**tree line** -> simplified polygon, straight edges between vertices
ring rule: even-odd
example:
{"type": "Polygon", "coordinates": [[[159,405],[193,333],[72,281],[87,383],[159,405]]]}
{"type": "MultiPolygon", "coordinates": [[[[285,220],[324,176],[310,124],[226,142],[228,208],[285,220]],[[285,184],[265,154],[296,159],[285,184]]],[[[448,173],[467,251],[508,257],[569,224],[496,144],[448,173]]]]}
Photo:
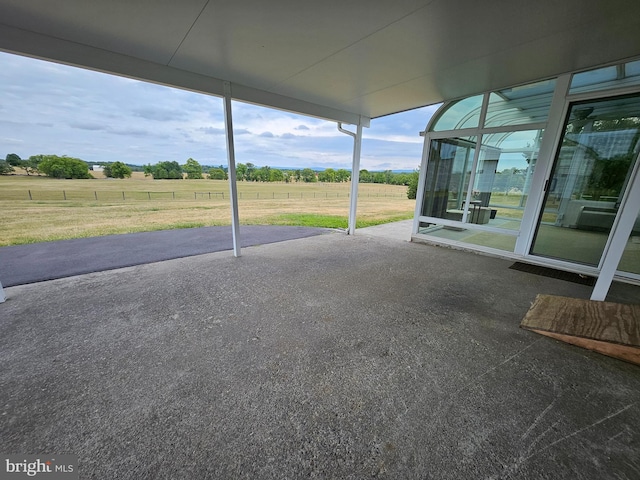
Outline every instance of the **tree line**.
{"type": "Polygon", "coordinates": [[[56,178],[66,178],[83,179],[92,178],[89,172],[88,164],[83,160],[67,156],[47,155],[35,155],[31,156],[27,159],[21,159],[15,152],[7,155],[4,161],[0,161],[0,174],[9,174],[15,171],[15,167],[21,168],[25,171],[27,175],[38,175],[42,174],[56,178]]]}
{"type": "MultiPolygon", "coordinates": [[[[310,168],[286,170],[264,166],[260,167],[250,163],[236,163],[236,177],[237,181],[258,182],[303,182],[307,183],[316,182],[344,182],[349,181],[351,176],[350,172],[344,169],[335,170],[330,168],[323,171],[317,172],[310,168]]],[[[154,165],[149,164],[142,167],[146,176],[151,176],[155,179],[179,179],[183,178],[192,179],[200,179],[207,178],[217,180],[228,180],[228,168],[222,165],[215,167],[201,165],[196,160],[189,158],[183,166],[174,161],[160,162],[154,165]]]]}
{"type": "MultiPolygon", "coordinates": [[[[159,180],[184,179],[203,179],[228,180],[228,168],[222,165],[215,167],[202,165],[191,157],[182,166],[177,161],[167,161],[159,162],[154,165],[149,164],[142,167],[126,164],[121,161],[100,163],[104,175],[109,178],[129,178],[134,170],[143,171],[145,176],[150,176],[159,180]]],[[[0,174],[9,174],[15,171],[14,167],[22,168],[29,175],[42,174],[56,178],[78,179],[93,178],[89,171],[89,163],[80,159],[66,156],[48,155],[34,155],[23,161],[15,152],[7,155],[5,160],[0,162],[0,174]]],[[[259,167],[251,163],[236,163],[236,177],[237,181],[258,182],[297,182],[312,183],[316,182],[335,183],[347,182],[351,180],[350,170],[328,168],[321,171],[316,171],[310,168],[285,170],[266,166],[259,167]]],[[[359,172],[359,183],[374,183],[407,186],[409,198],[415,198],[415,191],[417,187],[417,172],[406,173],[402,172],[398,173],[388,170],[381,172],[371,172],[364,169],[359,172]]]]}
{"type": "MultiPolygon", "coordinates": [[[[6,156],[5,160],[0,160],[0,174],[4,175],[9,174],[14,172],[16,167],[23,169],[27,175],[38,175],[43,174],[54,178],[75,179],[86,179],[93,178],[89,170],[89,165],[86,161],[76,158],[67,156],[47,155],[34,155],[26,159],[21,159],[16,153],[11,153],[6,156]]],[[[131,167],[121,162],[112,162],[107,164],[102,165],[105,176],[113,178],[126,178],[130,177],[133,171],[131,167]]]]}
{"type": "MultiPolygon", "coordinates": [[[[316,171],[310,168],[298,169],[281,169],[264,166],[260,167],[248,162],[248,163],[236,163],[236,177],[237,181],[258,182],[297,182],[312,183],[316,182],[333,183],[347,182],[351,180],[351,174],[350,170],[328,168],[320,171],[316,171]]],[[[228,167],[221,165],[217,167],[205,166],[190,157],[183,166],[175,161],[168,161],[160,162],[154,165],[148,164],[143,167],[145,176],[151,176],[155,179],[202,179],[206,178],[218,180],[228,180],[228,167]]],[[[417,172],[395,172],[388,170],[381,172],[372,172],[365,169],[360,171],[359,183],[374,183],[411,186],[412,182],[417,182],[417,172]]]]}

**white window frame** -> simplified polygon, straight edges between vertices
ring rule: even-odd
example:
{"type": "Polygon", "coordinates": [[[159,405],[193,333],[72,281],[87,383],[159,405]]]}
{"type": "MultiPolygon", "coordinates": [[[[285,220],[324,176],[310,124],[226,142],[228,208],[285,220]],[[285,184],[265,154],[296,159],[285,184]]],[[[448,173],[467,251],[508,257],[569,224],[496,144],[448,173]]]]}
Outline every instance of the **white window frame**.
{"type": "MultiPolygon", "coordinates": [[[[482,145],[483,136],[498,133],[509,133],[532,130],[546,130],[548,122],[539,122],[498,127],[483,127],[486,118],[491,92],[485,92],[481,108],[478,127],[453,130],[430,132],[428,126],[426,130],[422,156],[414,217],[413,235],[418,235],[419,224],[422,222],[454,227],[458,227],[473,230],[484,231],[518,237],[522,227],[522,222],[519,230],[515,230],[476,224],[466,223],[468,211],[464,210],[462,221],[456,221],[421,215],[422,205],[424,200],[426,173],[431,140],[467,137],[476,137],[476,144],[469,182],[469,186],[466,193],[466,201],[468,206],[477,171],[477,166],[482,145]]],[[[502,253],[506,251],[489,248],[488,251],[496,251],[502,253]]],[[[536,171],[539,169],[536,162],[536,171]]],[[[540,156],[538,153],[538,161],[540,156]]]]}
{"type": "MultiPolygon", "coordinates": [[[[534,255],[530,253],[539,216],[543,206],[545,194],[544,186],[550,177],[556,153],[563,136],[562,128],[570,105],[575,102],[602,99],[617,96],[640,93],[640,85],[628,86],[569,94],[570,86],[573,75],[578,72],[557,76],[547,122],[484,128],[488,105],[491,92],[485,92],[483,100],[478,127],[443,131],[429,131],[431,124],[440,117],[434,116],[425,129],[424,139],[412,234],[418,239],[496,255],[504,258],[521,259],[531,263],[589,275],[598,276],[606,260],[606,256],[614,240],[615,230],[619,220],[617,216],[598,266],[594,267],[571,262],[534,255]],[[538,156],[519,230],[512,230],[476,224],[466,223],[466,211],[463,215],[462,221],[457,221],[422,215],[425,192],[426,173],[431,141],[449,138],[476,137],[476,144],[467,193],[467,203],[474,182],[483,135],[495,133],[505,133],[541,129],[545,132],[540,145],[538,156]],[[426,223],[508,235],[517,237],[513,252],[418,233],[420,223],[426,223]]],[[[640,274],[616,270],[614,279],[640,284],[640,274]]],[[[446,109],[451,102],[441,108],[446,109]]]]}

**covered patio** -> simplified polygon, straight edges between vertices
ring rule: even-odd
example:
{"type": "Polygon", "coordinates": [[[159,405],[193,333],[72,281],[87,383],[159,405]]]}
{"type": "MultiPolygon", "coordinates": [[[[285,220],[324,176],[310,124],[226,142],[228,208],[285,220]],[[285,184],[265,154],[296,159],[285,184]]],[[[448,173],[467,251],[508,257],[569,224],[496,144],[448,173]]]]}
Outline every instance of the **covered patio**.
{"type": "MultiPolygon", "coordinates": [[[[238,207],[235,193],[232,101],[248,102],[331,120],[354,138],[349,232],[354,234],[361,138],[371,119],[426,105],[482,96],[479,118],[486,119],[490,93],[560,77],[568,88],[573,74],[635,61],[640,54],[639,3],[635,0],[477,2],[472,0],[315,2],[312,7],[288,0],[229,2],[202,0],[149,2],[0,0],[0,50],[224,97],[235,257],[221,252],[4,289],[8,300],[0,305],[0,452],[77,454],[81,478],[488,478],[596,478],[637,479],[640,475],[639,367],[542,337],[517,327],[538,293],[588,299],[593,288],[508,269],[513,261],[359,232],[355,235],[331,234],[248,248],[240,257],[238,207]]],[[[638,287],[612,282],[630,232],[609,243],[598,293],[615,302],[638,303],[638,287]]],[[[639,202],[638,166],[629,177],[634,196],[625,196],[616,225],[632,229],[639,202]]],[[[569,104],[554,110],[554,122],[540,121],[535,129],[563,125],[569,104]]],[[[541,156],[550,163],[562,135],[561,126],[541,156]]],[[[465,207],[440,223],[466,221],[472,193],[470,188],[465,207]]],[[[543,192],[552,172],[539,171],[535,181],[543,192]]],[[[493,133],[487,125],[466,134],[493,133]]],[[[417,211],[413,233],[421,227],[417,211]]],[[[635,84],[624,95],[639,93],[635,84]]]]}
{"type": "MultiPolygon", "coordinates": [[[[221,252],[5,289],[9,300],[0,306],[0,426],[0,452],[57,452],[78,454],[80,478],[406,478],[635,479],[640,472],[638,449],[640,377],[637,366],[564,344],[519,328],[520,321],[539,292],[588,299],[591,287],[512,270],[510,261],[406,241],[411,225],[405,225],[406,236],[387,235],[384,227],[359,230],[354,237],[336,233],[247,248],[240,259],[221,252]]],[[[626,302],[638,299],[638,288],[614,282],[608,300],[626,302]]]]}
{"type": "MultiPolygon", "coordinates": [[[[145,2],[14,0],[0,0],[0,50],[221,97],[224,104],[234,256],[241,256],[235,162],[233,101],[247,102],[335,121],[339,130],[353,138],[348,234],[355,233],[362,136],[371,119],[441,102],[453,111],[475,99],[481,100],[457,130],[467,151],[476,146],[468,164],[473,167],[464,202],[464,181],[451,196],[451,204],[440,213],[440,202],[420,210],[425,189],[425,173],[434,160],[423,157],[413,233],[420,236],[420,224],[444,228],[474,225],[481,233],[498,209],[489,208],[490,190],[494,188],[492,169],[499,164],[499,152],[528,154],[531,170],[536,156],[539,168],[524,181],[531,192],[520,231],[508,224],[486,226],[500,242],[493,254],[503,249],[534,263],[547,254],[561,268],[580,272],[584,265],[566,262],[564,242],[550,254],[546,245],[533,245],[533,237],[548,230],[546,226],[535,232],[533,218],[540,212],[547,186],[567,185],[563,203],[573,200],[575,182],[551,177],[563,169],[551,169],[567,113],[574,112],[566,128],[581,124],[585,138],[593,127],[583,125],[584,101],[592,101],[588,115],[595,110],[591,123],[613,122],[635,122],[640,116],[634,101],[614,118],[600,113],[621,101],[614,95],[640,95],[638,5],[635,0],[553,1],[478,2],[471,0],[428,0],[324,2],[308,6],[292,0],[223,2],[204,0],[145,2]],[[532,143],[506,149],[501,140],[486,142],[494,135],[523,130],[517,117],[527,117],[528,128],[539,131],[532,143]],[[474,199],[478,211],[469,212],[475,187],[482,198],[474,199]],[[487,148],[487,158],[480,158],[480,148],[487,148]],[[545,131],[539,151],[535,147],[545,131]]],[[[613,227],[599,259],[589,261],[585,272],[599,277],[591,299],[603,300],[617,271],[638,214],[640,191],[635,142],[629,142],[630,167],[624,186],[602,194],[613,201],[600,201],[572,226],[613,227]]],[[[560,226],[568,206],[552,209],[560,226]]],[[[640,284],[640,273],[632,271],[630,281],[640,284]]],[[[426,139],[439,137],[443,132],[427,132],[426,139]]],[[[573,142],[577,131],[565,132],[573,142]]],[[[631,246],[632,255],[637,254],[635,239],[631,246]]],[[[580,192],[594,198],[590,189],[580,192]]]]}

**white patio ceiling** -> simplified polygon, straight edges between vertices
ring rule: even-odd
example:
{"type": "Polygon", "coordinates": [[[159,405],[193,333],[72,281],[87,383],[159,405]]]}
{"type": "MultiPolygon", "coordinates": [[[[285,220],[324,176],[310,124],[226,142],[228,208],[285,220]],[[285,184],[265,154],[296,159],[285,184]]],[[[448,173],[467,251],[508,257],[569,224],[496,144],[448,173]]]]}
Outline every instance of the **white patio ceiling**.
{"type": "Polygon", "coordinates": [[[486,0],[320,0],[312,2],[297,0],[0,0],[0,49],[222,96],[224,80],[231,82],[233,98],[350,123],[367,124],[371,118],[501,87],[506,87],[640,55],[640,2],[636,0],[486,0]]]}

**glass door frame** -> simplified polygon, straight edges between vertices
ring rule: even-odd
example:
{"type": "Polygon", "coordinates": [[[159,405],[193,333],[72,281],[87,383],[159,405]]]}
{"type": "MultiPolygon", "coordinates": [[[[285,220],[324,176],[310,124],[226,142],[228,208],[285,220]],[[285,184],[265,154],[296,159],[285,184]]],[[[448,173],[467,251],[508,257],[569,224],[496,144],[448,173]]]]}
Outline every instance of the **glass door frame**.
{"type": "MultiPolygon", "coordinates": [[[[605,265],[610,269],[609,261],[618,250],[610,247],[621,242],[625,228],[619,229],[620,219],[624,213],[622,206],[633,207],[625,200],[636,194],[635,190],[640,190],[640,178],[637,173],[639,161],[637,161],[622,200],[621,207],[616,217],[599,262],[595,267],[568,261],[544,257],[530,253],[535,237],[538,219],[543,210],[546,191],[545,187],[551,180],[555,158],[564,137],[564,124],[571,105],[577,102],[593,100],[599,100],[631,94],[640,95],[640,88],[636,86],[568,95],[572,74],[567,74],[558,78],[549,116],[547,128],[540,149],[538,164],[532,182],[529,199],[523,215],[521,233],[516,244],[515,253],[532,263],[546,265],[589,275],[599,276],[605,265]]],[[[615,274],[637,280],[635,275],[617,271],[617,263],[615,264],[615,274]]],[[[629,230],[624,238],[625,245],[628,240],[631,230],[629,230]]]]}
{"type": "Polygon", "coordinates": [[[430,130],[433,119],[427,124],[425,131],[421,134],[424,138],[412,232],[412,238],[491,254],[496,256],[598,277],[597,287],[593,292],[607,290],[614,276],[619,280],[640,284],[640,276],[630,272],[621,272],[617,270],[620,258],[629,239],[634,224],[628,221],[634,210],[640,210],[640,169],[630,176],[628,187],[623,195],[621,206],[615,219],[600,260],[596,267],[568,261],[534,255],[530,253],[539,217],[542,211],[545,197],[545,185],[550,178],[557,152],[564,136],[564,123],[572,103],[583,101],[604,100],[608,98],[626,95],[640,95],[640,84],[609,88],[570,94],[571,83],[576,72],[555,76],[555,86],[548,115],[545,122],[499,127],[484,127],[490,92],[484,94],[477,126],[450,130],[430,130]],[[483,138],[486,134],[512,132],[543,128],[544,134],[539,146],[535,168],[530,181],[527,201],[521,218],[519,230],[507,230],[487,225],[468,223],[423,215],[423,205],[425,194],[425,185],[431,142],[447,138],[476,137],[476,148],[471,170],[470,186],[474,184],[483,138]],[[511,250],[503,250],[444,238],[430,237],[428,233],[418,233],[422,223],[427,223],[515,236],[515,247],[511,250]]]}

